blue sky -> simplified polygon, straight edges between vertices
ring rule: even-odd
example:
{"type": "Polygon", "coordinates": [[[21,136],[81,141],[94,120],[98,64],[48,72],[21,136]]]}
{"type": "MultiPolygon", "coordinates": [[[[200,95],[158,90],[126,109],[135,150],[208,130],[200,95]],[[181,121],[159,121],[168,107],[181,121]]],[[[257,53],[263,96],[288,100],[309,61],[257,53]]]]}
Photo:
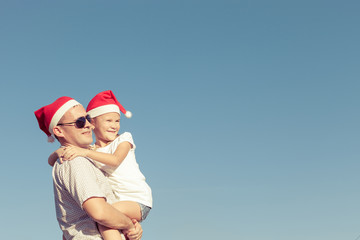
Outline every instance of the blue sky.
{"type": "Polygon", "coordinates": [[[360,142],[359,81],[360,4],[356,1],[229,1],[133,1],[47,1],[1,0],[0,5],[0,64],[2,157],[0,180],[2,195],[0,207],[3,217],[0,221],[3,239],[62,239],[55,215],[51,175],[51,167],[47,165],[47,157],[58,145],[46,143],[46,135],[39,130],[33,111],[61,96],[73,97],[85,105],[98,92],[111,89],[125,108],[133,112],[133,119],[121,119],[121,131],[131,131],[137,146],[137,160],[153,191],[154,208],[144,223],[144,240],[219,239],[261,240],[265,239],[288,240],[354,240],[360,235],[359,146],[360,142]]]}

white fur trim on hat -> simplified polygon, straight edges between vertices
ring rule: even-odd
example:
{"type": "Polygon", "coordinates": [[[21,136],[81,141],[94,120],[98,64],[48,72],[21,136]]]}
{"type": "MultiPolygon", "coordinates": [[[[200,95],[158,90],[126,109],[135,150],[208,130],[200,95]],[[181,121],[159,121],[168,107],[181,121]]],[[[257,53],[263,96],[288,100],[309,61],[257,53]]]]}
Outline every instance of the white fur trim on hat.
{"type": "Polygon", "coordinates": [[[125,115],[127,118],[131,118],[132,116],[132,112],[128,111],[126,111],[125,115]]]}
{"type": "Polygon", "coordinates": [[[114,104],[110,104],[108,105],[104,105],[93,109],[87,112],[90,116],[92,118],[94,118],[100,115],[107,113],[113,112],[118,113],[120,114],[120,110],[118,106],[114,104]]]}
{"type": "Polygon", "coordinates": [[[77,105],[81,105],[80,103],[73,99],[67,102],[58,109],[52,118],[49,127],[49,131],[51,134],[55,134],[53,132],[53,129],[58,123],[64,114],[72,107],[77,105]]]}

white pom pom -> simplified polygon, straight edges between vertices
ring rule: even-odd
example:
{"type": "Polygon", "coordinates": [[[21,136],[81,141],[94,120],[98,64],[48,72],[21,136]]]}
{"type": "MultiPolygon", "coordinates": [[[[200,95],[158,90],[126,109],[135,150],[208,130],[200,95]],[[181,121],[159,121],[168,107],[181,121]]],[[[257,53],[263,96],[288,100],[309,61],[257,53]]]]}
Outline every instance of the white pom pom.
{"type": "Polygon", "coordinates": [[[132,117],[132,113],[130,111],[126,111],[125,115],[127,118],[131,118],[132,117]]]}
{"type": "Polygon", "coordinates": [[[55,140],[56,139],[52,136],[48,136],[48,140],[46,141],[53,143],[55,140]]]}

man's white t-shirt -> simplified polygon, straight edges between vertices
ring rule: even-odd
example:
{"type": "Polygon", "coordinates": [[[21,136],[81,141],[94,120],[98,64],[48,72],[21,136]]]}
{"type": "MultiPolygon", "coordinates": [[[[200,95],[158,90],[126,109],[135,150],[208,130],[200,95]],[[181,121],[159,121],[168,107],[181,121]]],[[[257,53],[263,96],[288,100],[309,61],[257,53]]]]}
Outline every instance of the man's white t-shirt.
{"type": "Polygon", "coordinates": [[[132,201],[140,203],[152,208],[152,194],[151,189],[147,183],[146,183],[144,175],[140,171],[138,163],[136,162],[135,153],[135,145],[131,133],[125,132],[117,137],[115,140],[106,146],[101,148],[97,148],[96,151],[105,153],[114,154],[119,144],[126,141],[133,145],[128,154],[121,164],[117,168],[111,167],[102,163],[93,160],[95,165],[99,168],[104,171],[107,177],[115,195],[120,201],[132,201]]]}

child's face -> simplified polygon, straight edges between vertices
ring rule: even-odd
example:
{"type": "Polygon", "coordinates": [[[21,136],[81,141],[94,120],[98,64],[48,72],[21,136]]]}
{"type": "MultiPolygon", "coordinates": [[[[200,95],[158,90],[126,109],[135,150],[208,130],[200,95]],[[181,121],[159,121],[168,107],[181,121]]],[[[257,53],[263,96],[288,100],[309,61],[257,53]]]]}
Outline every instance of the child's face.
{"type": "Polygon", "coordinates": [[[118,132],[120,128],[120,115],[117,113],[115,113],[111,112],[113,113],[108,113],[95,117],[92,122],[95,128],[94,131],[97,140],[105,142],[110,142],[114,140],[117,136],[118,132]]]}

